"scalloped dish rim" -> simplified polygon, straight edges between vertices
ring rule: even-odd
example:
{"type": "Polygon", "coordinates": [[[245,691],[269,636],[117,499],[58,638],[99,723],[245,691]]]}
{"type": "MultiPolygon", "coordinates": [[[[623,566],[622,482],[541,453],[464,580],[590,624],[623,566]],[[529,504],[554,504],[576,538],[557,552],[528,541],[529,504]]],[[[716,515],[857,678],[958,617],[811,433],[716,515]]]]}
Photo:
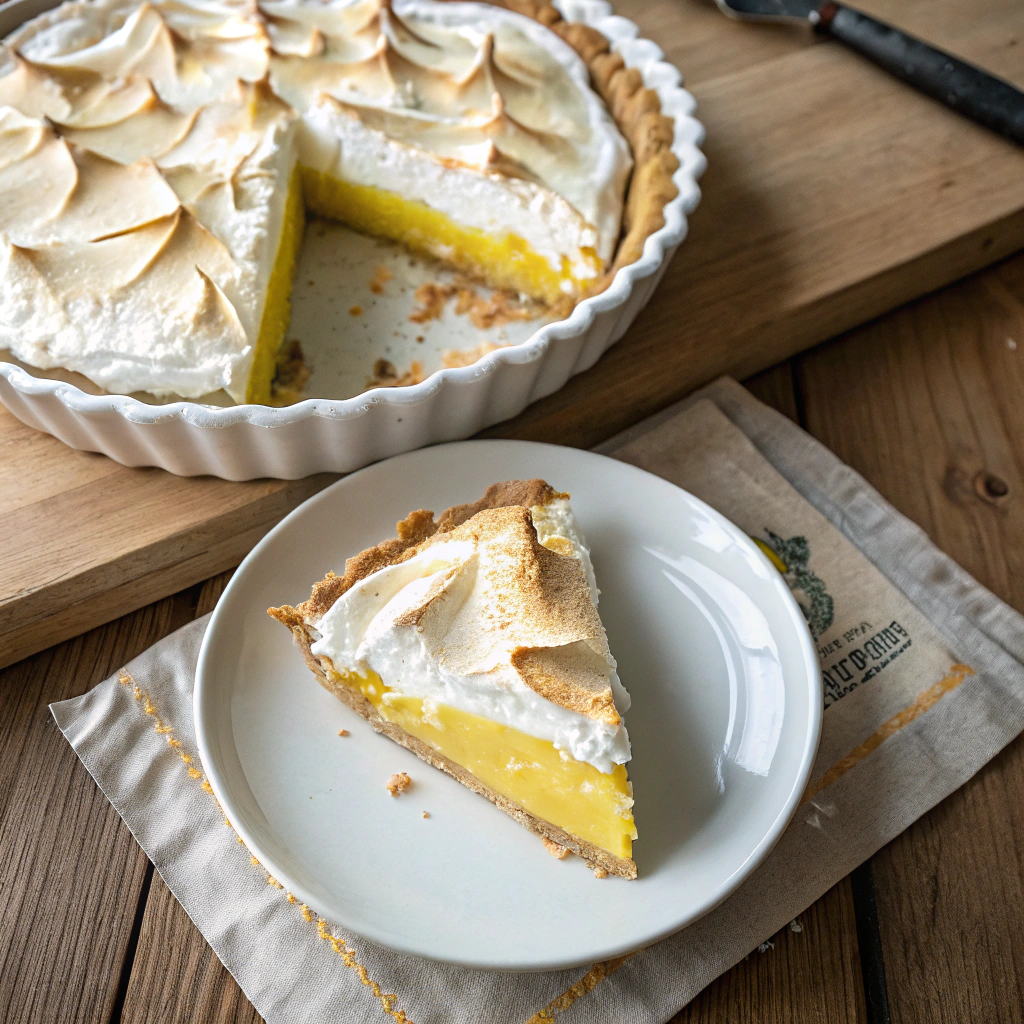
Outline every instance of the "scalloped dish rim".
{"type": "MultiPolygon", "coordinates": [[[[637,282],[659,271],[667,251],[678,245],[687,234],[688,218],[701,199],[697,181],[707,164],[699,148],[704,138],[704,128],[692,115],[697,103],[681,85],[682,76],[658,49],[659,56],[643,63],[669,69],[668,79],[647,84],[656,91],[675,122],[672,150],[681,162],[673,177],[679,194],[664,206],[665,224],[647,238],[640,259],[618,270],[607,290],[582,300],[567,319],[543,326],[524,342],[489,352],[469,366],[438,369],[417,384],[388,388],[376,387],[346,399],[309,398],[285,407],[244,404],[226,407],[205,406],[188,399],[154,406],[123,394],[90,395],[73,384],[33,375],[22,366],[0,360],[0,374],[25,395],[53,394],[74,411],[86,413],[116,412],[133,423],[154,423],[178,418],[207,429],[247,422],[262,427],[290,424],[312,416],[337,420],[363,415],[369,406],[381,404],[410,405],[429,397],[446,385],[489,375],[502,363],[524,364],[539,358],[550,343],[585,333],[599,314],[626,303],[637,282]]],[[[558,5],[568,17],[586,22],[606,34],[615,49],[625,42],[641,41],[636,24],[614,13],[604,0],[571,1],[558,5]]]]}

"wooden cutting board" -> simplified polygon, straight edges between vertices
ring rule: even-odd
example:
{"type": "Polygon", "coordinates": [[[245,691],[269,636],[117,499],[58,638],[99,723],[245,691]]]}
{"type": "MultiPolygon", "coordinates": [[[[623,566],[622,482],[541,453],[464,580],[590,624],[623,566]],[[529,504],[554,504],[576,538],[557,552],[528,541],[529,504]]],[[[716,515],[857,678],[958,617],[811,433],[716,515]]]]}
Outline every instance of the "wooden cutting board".
{"type": "MultiPolygon", "coordinates": [[[[687,238],[649,306],[621,342],[592,369],[562,389],[488,435],[593,445],[722,373],[746,376],[1024,247],[1024,153],[906,88],[835,43],[821,43],[799,28],[734,23],[721,16],[710,0],[619,0],[617,6],[682,69],[707,129],[705,195],[687,238]]],[[[158,470],[123,468],[102,456],[71,450],[0,411],[0,667],[236,564],[276,520],[330,480],[229,482],[177,478],[158,470]]],[[[1024,6],[1017,0],[863,0],[859,5],[1024,87],[1024,6]]],[[[838,414],[846,400],[840,379],[834,381],[838,414]]]]}

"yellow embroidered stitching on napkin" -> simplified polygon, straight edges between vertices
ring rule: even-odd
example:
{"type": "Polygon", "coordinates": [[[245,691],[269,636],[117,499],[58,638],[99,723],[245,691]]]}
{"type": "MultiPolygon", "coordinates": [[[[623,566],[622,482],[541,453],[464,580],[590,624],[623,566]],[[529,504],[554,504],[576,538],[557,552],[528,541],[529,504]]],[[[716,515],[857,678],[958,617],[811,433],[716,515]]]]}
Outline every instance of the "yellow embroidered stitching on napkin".
{"type": "MultiPolygon", "coordinates": [[[[346,966],[355,971],[363,985],[369,987],[374,996],[378,999],[384,1011],[399,1024],[415,1024],[401,1009],[397,1009],[397,995],[383,992],[377,982],[373,980],[343,939],[330,933],[325,919],[315,916],[307,905],[301,904],[302,917],[309,923],[315,923],[319,939],[328,943],[346,966]]],[[[154,732],[165,737],[168,744],[175,752],[186,768],[190,777],[200,783],[202,788],[220,808],[209,782],[200,770],[194,766],[192,757],[183,748],[181,742],[174,735],[174,728],[165,724],[147,692],[140,687],[127,670],[121,670],[118,679],[120,684],[126,687],[131,686],[134,698],[145,714],[154,719],[154,732]]],[[[283,890],[283,886],[266,871],[268,885],[283,890]]],[[[288,903],[299,903],[294,894],[287,892],[288,903]]],[[[263,867],[255,856],[250,855],[250,861],[254,866],[263,867]]],[[[224,822],[227,827],[232,828],[230,821],[225,817],[224,822]]],[[[244,845],[242,838],[238,835],[237,842],[244,845]]]]}
{"type": "Polygon", "coordinates": [[[809,784],[801,801],[801,806],[839,779],[883,743],[932,707],[946,694],[956,688],[967,678],[976,674],[971,667],[963,664],[954,664],[947,675],[917,697],[914,702],[881,725],[872,735],[824,773],[816,783],[809,784]]]}
{"type": "Polygon", "coordinates": [[[628,960],[642,950],[638,950],[629,954],[596,964],[581,978],[573,985],[530,1018],[525,1024],[544,1024],[553,1020],[557,1014],[567,1009],[580,998],[588,993],[602,981],[624,964],[628,960]]]}

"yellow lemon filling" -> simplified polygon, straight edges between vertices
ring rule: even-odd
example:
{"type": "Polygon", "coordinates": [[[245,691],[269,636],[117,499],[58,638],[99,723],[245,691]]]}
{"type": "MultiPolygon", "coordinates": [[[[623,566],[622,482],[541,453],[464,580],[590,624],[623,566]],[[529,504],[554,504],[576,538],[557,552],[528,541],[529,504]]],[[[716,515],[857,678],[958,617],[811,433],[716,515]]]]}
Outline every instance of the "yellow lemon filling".
{"type": "MultiPolygon", "coordinates": [[[[552,304],[564,300],[567,293],[575,295],[585,290],[592,278],[578,279],[573,276],[570,261],[563,255],[561,267],[557,269],[520,237],[510,233],[500,237],[461,225],[446,215],[422,202],[405,198],[397,193],[372,186],[355,185],[318,171],[303,168],[303,178],[306,206],[313,213],[340,221],[363,233],[399,242],[413,251],[436,257],[464,272],[480,278],[493,287],[509,289],[552,304]]],[[[596,252],[588,249],[582,253],[596,272],[600,265],[596,252]]]]}
{"type": "MultiPolygon", "coordinates": [[[[289,325],[291,294],[307,211],[338,221],[366,234],[399,242],[413,251],[442,259],[445,263],[487,282],[491,287],[511,289],[553,305],[570,294],[581,295],[593,279],[574,277],[569,259],[565,256],[558,271],[518,235],[510,233],[499,237],[460,224],[426,204],[377,187],[351,184],[329,175],[296,165],[291,177],[277,253],[268,284],[264,308],[246,392],[246,403],[273,405],[272,390],[279,353],[289,325]]],[[[594,250],[583,249],[583,257],[596,271],[601,264],[594,250]]]]}
{"type": "Polygon", "coordinates": [[[496,722],[443,704],[424,706],[424,700],[390,690],[376,674],[332,673],[333,677],[362,692],[383,719],[392,722],[467,770],[484,784],[532,814],[621,858],[631,858],[632,841],[637,837],[632,815],[632,788],[624,765],[617,765],[609,775],[556,749],[553,744],[496,722]]]}
{"type": "Polygon", "coordinates": [[[305,213],[299,171],[297,165],[291,176],[277,252],[269,280],[256,348],[246,390],[246,403],[272,405],[272,385],[276,371],[278,354],[284,341],[290,318],[290,297],[305,224],[305,213]]]}

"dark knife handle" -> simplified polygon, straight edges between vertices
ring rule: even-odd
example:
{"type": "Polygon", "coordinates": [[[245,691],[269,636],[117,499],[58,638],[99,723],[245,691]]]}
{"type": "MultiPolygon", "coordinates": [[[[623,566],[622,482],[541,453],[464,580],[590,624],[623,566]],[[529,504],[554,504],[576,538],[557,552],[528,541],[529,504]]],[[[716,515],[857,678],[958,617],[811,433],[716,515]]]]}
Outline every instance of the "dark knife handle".
{"type": "Polygon", "coordinates": [[[817,13],[816,31],[846,44],[902,80],[951,108],[1019,144],[1024,145],[1024,93],[1013,85],[868,15],[839,3],[825,2],[817,13]]]}

